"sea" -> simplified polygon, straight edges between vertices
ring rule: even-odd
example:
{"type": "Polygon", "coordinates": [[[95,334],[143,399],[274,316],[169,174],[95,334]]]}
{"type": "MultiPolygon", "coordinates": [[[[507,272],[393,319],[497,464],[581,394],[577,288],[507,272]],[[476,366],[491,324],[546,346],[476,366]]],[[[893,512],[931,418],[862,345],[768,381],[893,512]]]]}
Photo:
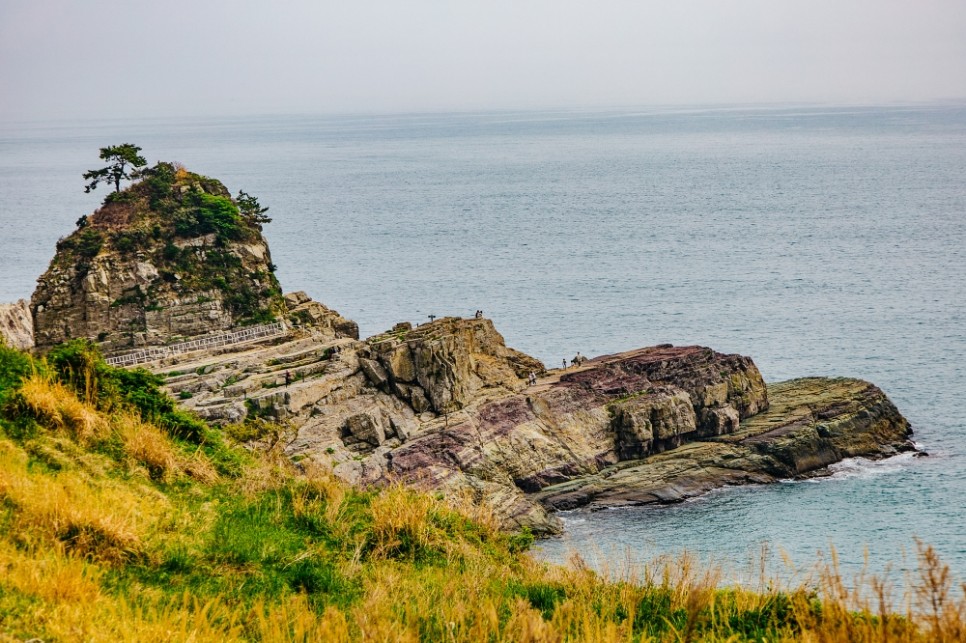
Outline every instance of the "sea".
{"type": "Polygon", "coordinates": [[[762,561],[782,578],[800,578],[816,561],[836,559],[844,578],[867,572],[901,578],[916,566],[917,541],[934,546],[959,581],[966,575],[966,103],[883,106],[743,106],[409,114],[315,115],[26,122],[0,122],[0,302],[29,297],[57,242],[103,199],[102,191],[85,194],[81,174],[99,166],[98,148],[128,142],[140,145],[149,161],[173,161],[258,197],[274,221],[265,228],[284,290],[302,290],[357,322],[364,337],[400,322],[484,311],[511,345],[556,366],[578,352],[593,356],[661,343],[696,344],[751,356],[768,382],[813,375],[863,377],[883,389],[913,424],[916,442],[929,457],[844,461],[822,478],[725,489],[673,506],[564,513],[565,535],[536,543],[536,555],[555,562],[579,555],[591,566],[612,571],[685,555],[721,566],[736,578],[762,561]]]}

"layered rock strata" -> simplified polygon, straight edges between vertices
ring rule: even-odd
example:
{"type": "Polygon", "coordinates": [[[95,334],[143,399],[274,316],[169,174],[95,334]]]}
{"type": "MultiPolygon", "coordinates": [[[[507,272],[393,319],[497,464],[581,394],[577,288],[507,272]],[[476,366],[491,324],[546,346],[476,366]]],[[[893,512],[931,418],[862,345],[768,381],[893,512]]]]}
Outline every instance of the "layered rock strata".
{"type": "Polygon", "coordinates": [[[526,526],[540,533],[557,530],[554,510],[677,501],[722,485],[765,482],[807,474],[848,456],[880,457],[910,448],[908,424],[878,388],[857,380],[810,379],[766,386],[751,359],[698,347],[662,346],[595,358],[574,369],[546,371],[537,361],[507,347],[488,319],[447,318],[414,328],[405,324],[365,342],[318,332],[306,325],[283,344],[251,348],[247,351],[167,365],[169,389],[187,405],[215,422],[265,417],[290,427],[282,439],[287,453],[298,462],[312,461],[354,484],[385,485],[394,481],[488,500],[509,528],[526,526]],[[528,385],[529,373],[538,373],[537,385],[528,385]]]}
{"type": "Polygon", "coordinates": [[[828,465],[850,457],[882,458],[913,449],[909,424],[881,391],[867,382],[854,379],[809,378],[772,384],[768,388],[770,407],[767,411],[744,420],[733,434],[695,441],[670,451],[605,467],[594,474],[544,487],[531,497],[548,508],[558,510],[587,506],[592,509],[619,506],[678,502],[726,485],[773,482],[820,472],[828,465]]]}

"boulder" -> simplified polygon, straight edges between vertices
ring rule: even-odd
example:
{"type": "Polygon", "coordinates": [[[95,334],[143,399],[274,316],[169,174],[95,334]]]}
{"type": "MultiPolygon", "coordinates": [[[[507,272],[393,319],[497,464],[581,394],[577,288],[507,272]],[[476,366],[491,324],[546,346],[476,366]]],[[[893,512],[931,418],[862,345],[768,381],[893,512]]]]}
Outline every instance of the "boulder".
{"type": "Polygon", "coordinates": [[[33,322],[28,303],[22,299],[12,304],[0,304],[0,343],[5,343],[10,347],[22,350],[28,350],[34,347],[33,328],[33,322]]]}
{"type": "Polygon", "coordinates": [[[387,429],[387,418],[378,410],[372,410],[354,415],[346,419],[345,426],[346,433],[355,439],[366,443],[374,447],[380,446],[385,442],[387,429]]]}
{"type": "Polygon", "coordinates": [[[307,327],[322,331],[333,337],[359,339],[358,326],[355,322],[344,318],[335,311],[312,299],[302,291],[285,295],[285,301],[288,308],[290,322],[296,327],[307,327]]]}

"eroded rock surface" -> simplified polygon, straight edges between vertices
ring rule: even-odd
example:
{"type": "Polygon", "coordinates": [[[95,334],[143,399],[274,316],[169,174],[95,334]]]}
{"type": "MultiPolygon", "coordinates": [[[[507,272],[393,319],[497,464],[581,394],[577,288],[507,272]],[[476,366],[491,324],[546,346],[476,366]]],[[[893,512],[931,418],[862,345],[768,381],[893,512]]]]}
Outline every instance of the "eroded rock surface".
{"type": "Polygon", "coordinates": [[[5,342],[7,346],[23,350],[31,349],[34,345],[33,334],[33,323],[28,303],[22,299],[12,304],[0,304],[0,342],[5,342]]]}
{"type": "Polygon", "coordinates": [[[910,425],[882,392],[872,384],[857,379],[807,378],[768,385],[769,410],[743,420],[735,433],[702,439],[663,453],[615,464],[589,476],[546,487],[532,497],[549,509],[570,509],[585,506],[592,508],[677,502],[725,485],[772,482],[813,473],[847,457],[881,458],[912,449],[910,425]]]}
{"type": "Polygon", "coordinates": [[[508,390],[518,389],[531,372],[538,374],[545,372],[543,364],[536,359],[507,347],[503,338],[488,319],[465,320],[458,318],[444,318],[414,329],[410,324],[399,324],[392,331],[369,339],[369,357],[366,361],[366,372],[372,382],[408,401],[417,412],[447,413],[463,408],[484,388],[502,387],[508,390]]]}

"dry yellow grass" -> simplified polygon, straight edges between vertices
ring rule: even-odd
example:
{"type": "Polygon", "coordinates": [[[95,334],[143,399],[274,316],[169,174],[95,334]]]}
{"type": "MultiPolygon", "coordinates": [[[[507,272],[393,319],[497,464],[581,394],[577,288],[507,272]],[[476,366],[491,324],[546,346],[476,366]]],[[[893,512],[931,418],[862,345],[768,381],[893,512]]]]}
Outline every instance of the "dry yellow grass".
{"type": "Polygon", "coordinates": [[[309,467],[302,474],[278,452],[255,455],[240,479],[226,482],[199,449],[189,456],[159,429],[121,412],[108,419],[58,384],[33,376],[20,398],[32,415],[56,432],[19,443],[0,436],[0,601],[0,640],[171,641],[432,641],[522,643],[661,641],[741,641],[733,619],[766,612],[769,641],[916,643],[966,641],[966,586],[957,586],[932,547],[918,547],[919,578],[910,580],[906,612],[896,613],[889,583],[875,576],[845,583],[838,570],[834,553],[806,588],[778,590],[762,575],[759,591],[720,587],[720,572],[685,556],[613,573],[596,573],[575,556],[568,566],[551,566],[507,552],[492,511],[467,496],[444,500],[397,485],[362,496],[326,471],[309,467]],[[267,498],[272,508],[261,519],[281,523],[292,520],[320,525],[332,548],[303,535],[277,564],[249,558],[240,563],[221,556],[204,563],[214,534],[226,514],[267,498]],[[244,587],[282,569],[329,558],[339,587],[353,593],[352,599],[298,590],[263,595],[244,587]],[[206,572],[230,579],[226,584],[179,593],[166,584],[201,561],[206,572]],[[182,571],[167,575],[173,553],[178,554],[182,571]],[[778,600],[787,605],[780,617],[769,611],[778,600]],[[135,474],[141,465],[150,472],[153,482],[135,474]]]}
{"type": "Polygon", "coordinates": [[[102,414],[97,411],[95,407],[78,399],[72,391],[62,384],[42,375],[36,373],[25,379],[20,389],[21,398],[26,407],[38,420],[55,429],[66,431],[81,444],[89,444],[92,440],[104,438],[108,431],[108,423],[102,414]]]}
{"type": "Polygon", "coordinates": [[[111,563],[120,563],[139,555],[143,548],[143,536],[163,510],[164,504],[157,495],[139,493],[129,486],[102,478],[95,479],[77,471],[64,471],[49,475],[29,469],[27,454],[7,440],[0,440],[0,499],[13,508],[13,533],[17,542],[27,546],[64,546],[70,551],[89,558],[111,563]]]}
{"type": "Polygon", "coordinates": [[[372,528],[374,539],[374,556],[383,557],[395,552],[404,547],[412,551],[432,548],[440,544],[438,535],[433,527],[431,516],[434,506],[434,499],[427,494],[418,494],[400,485],[393,485],[380,493],[372,502],[370,509],[373,521],[372,528]]]}
{"type": "Polygon", "coordinates": [[[209,459],[198,449],[190,456],[183,459],[181,464],[188,475],[195,480],[204,484],[211,484],[217,482],[220,478],[219,474],[209,459]]]}
{"type": "Polygon", "coordinates": [[[51,547],[31,556],[8,541],[0,541],[0,585],[6,590],[16,590],[28,596],[35,597],[52,604],[65,603],[89,603],[100,599],[102,595],[100,584],[103,573],[99,567],[81,559],[65,555],[62,547],[51,547]]]}
{"type": "Polygon", "coordinates": [[[288,483],[296,472],[291,462],[278,449],[267,452],[259,452],[247,467],[244,473],[238,480],[236,486],[239,492],[248,497],[253,497],[263,492],[280,489],[288,483]]]}
{"type": "Polygon", "coordinates": [[[299,595],[277,605],[268,605],[260,603],[252,609],[249,615],[256,640],[271,642],[311,643],[321,641],[336,643],[348,642],[354,640],[352,630],[344,612],[330,606],[320,615],[312,609],[304,595],[299,595]]]}
{"type": "Polygon", "coordinates": [[[177,452],[167,435],[153,425],[143,422],[132,414],[119,414],[113,418],[112,423],[124,446],[124,451],[147,468],[151,478],[164,482],[171,481],[182,469],[177,452]]]}

